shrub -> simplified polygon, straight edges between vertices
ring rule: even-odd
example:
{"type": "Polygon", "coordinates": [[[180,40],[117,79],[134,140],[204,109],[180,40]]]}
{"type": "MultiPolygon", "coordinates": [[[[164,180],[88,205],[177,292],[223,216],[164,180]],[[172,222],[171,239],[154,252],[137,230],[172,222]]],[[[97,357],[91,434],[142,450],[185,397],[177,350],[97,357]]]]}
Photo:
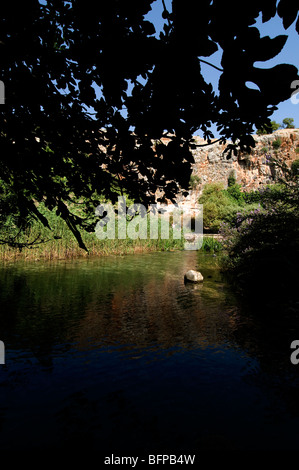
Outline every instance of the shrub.
{"type": "Polygon", "coordinates": [[[229,173],[228,178],[228,187],[235,185],[236,185],[236,179],[235,172],[233,170],[229,173]]]}
{"type": "Polygon", "coordinates": [[[260,195],[260,191],[258,190],[251,190],[253,191],[249,191],[243,192],[243,197],[245,205],[246,204],[253,204],[260,203],[261,196],[260,195]]]}
{"type": "Polygon", "coordinates": [[[284,118],[283,121],[283,127],[288,129],[292,129],[295,128],[294,121],[294,119],[292,118],[284,118]]]}
{"type": "Polygon", "coordinates": [[[278,139],[275,139],[272,143],[273,148],[276,149],[280,148],[281,144],[282,143],[280,138],[276,138],[278,139]]]}
{"type": "MultiPolygon", "coordinates": [[[[203,224],[206,231],[218,232],[221,222],[226,220],[230,220],[237,211],[241,209],[240,205],[236,199],[225,190],[222,183],[205,184],[202,195],[199,199],[199,203],[203,205],[203,224]]],[[[231,192],[236,189],[232,186],[231,192]]]]}
{"type": "Polygon", "coordinates": [[[189,188],[193,190],[195,190],[201,183],[201,179],[198,175],[194,174],[191,174],[189,185],[189,188]]]}
{"type": "Polygon", "coordinates": [[[291,171],[292,175],[297,176],[299,176],[299,159],[297,159],[293,161],[291,165],[291,171]]]}
{"type": "Polygon", "coordinates": [[[244,200],[244,194],[241,190],[241,189],[240,185],[236,184],[232,185],[227,188],[227,193],[231,199],[241,205],[243,205],[245,201],[244,200]]]}
{"type": "Polygon", "coordinates": [[[273,292],[273,285],[275,284],[274,292],[281,293],[282,288],[284,294],[297,291],[298,282],[299,244],[298,211],[286,210],[280,206],[252,211],[245,216],[240,215],[234,224],[221,225],[220,233],[224,237],[223,246],[226,251],[226,256],[223,261],[225,266],[238,280],[239,287],[249,292],[255,289],[256,296],[261,292],[264,296],[273,292]]]}
{"type": "Polygon", "coordinates": [[[204,252],[219,252],[223,249],[221,241],[218,240],[212,237],[204,237],[203,239],[203,243],[201,249],[204,252]]]}
{"type": "Polygon", "coordinates": [[[299,257],[299,226],[298,222],[299,214],[299,179],[293,175],[289,168],[280,166],[285,172],[280,184],[275,184],[260,191],[260,207],[245,213],[244,211],[236,214],[234,218],[227,222],[221,224],[220,233],[223,237],[223,246],[226,254],[223,258],[223,265],[237,282],[243,293],[259,295],[267,301],[273,297],[274,305],[276,300],[286,300],[291,299],[298,301],[298,295],[299,273],[298,269],[299,257]]]}
{"type": "Polygon", "coordinates": [[[266,124],[259,129],[257,131],[257,135],[261,135],[270,134],[274,132],[279,129],[280,126],[281,128],[281,125],[275,121],[271,121],[270,126],[266,124]]]}

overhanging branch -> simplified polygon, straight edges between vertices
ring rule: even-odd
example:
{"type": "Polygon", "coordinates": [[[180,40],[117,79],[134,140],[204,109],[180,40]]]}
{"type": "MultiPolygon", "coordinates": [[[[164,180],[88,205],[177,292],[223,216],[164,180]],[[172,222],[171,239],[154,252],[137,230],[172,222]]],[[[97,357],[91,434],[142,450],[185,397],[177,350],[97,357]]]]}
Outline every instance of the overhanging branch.
{"type": "Polygon", "coordinates": [[[209,62],[202,59],[200,59],[198,58],[199,61],[204,63],[212,67],[221,72],[223,72],[223,69],[222,69],[218,67],[213,64],[209,63],[209,62]]]}
{"type": "Polygon", "coordinates": [[[195,145],[197,147],[203,147],[211,145],[216,143],[224,139],[222,138],[220,138],[212,142],[204,144],[193,144],[192,142],[192,145],[195,145]]]}

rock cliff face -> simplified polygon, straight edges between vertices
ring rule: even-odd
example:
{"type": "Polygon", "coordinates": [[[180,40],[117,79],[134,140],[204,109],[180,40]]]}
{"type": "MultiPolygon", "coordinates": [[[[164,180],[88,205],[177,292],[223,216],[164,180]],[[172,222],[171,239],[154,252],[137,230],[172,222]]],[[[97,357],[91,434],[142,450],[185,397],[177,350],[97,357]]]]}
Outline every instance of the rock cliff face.
{"type": "MultiPolygon", "coordinates": [[[[259,136],[254,136],[256,143],[256,147],[252,150],[251,154],[240,154],[229,159],[228,161],[223,153],[227,145],[220,145],[216,143],[206,147],[198,147],[193,151],[194,155],[195,163],[193,171],[200,179],[201,183],[199,187],[211,182],[219,181],[223,182],[226,188],[229,175],[233,173],[236,179],[237,183],[241,185],[244,190],[252,190],[266,184],[272,183],[277,179],[277,175],[273,166],[269,161],[269,156],[282,158],[289,166],[294,159],[299,159],[299,129],[283,129],[270,134],[259,136]]],[[[195,137],[196,144],[203,144],[206,142],[199,137],[195,137]]]]}
{"type": "MultiPolygon", "coordinates": [[[[256,146],[252,151],[250,155],[241,153],[237,156],[232,156],[229,161],[223,153],[229,142],[225,145],[221,145],[217,143],[202,147],[198,147],[193,151],[195,162],[193,166],[193,174],[198,176],[199,182],[196,188],[190,191],[187,197],[179,196],[177,200],[181,206],[188,210],[193,210],[197,205],[198,199],[205,184],[213,182],[223,182],[225,188],[228,184],[228,177],[233,174],[237,182],[243,190],[248,191],[256,189],[264,185],[273,183],[277,180],[279,175],[276,168],[271,163],[269,157],[282,159],[286,164],[290,166],[293,160],[299,159],[299,129],[283,129],[270,134],[259,136],[254,136],[256,142],[256,146]]],[[[199,145],[207,143],[200,137],[195,137],[195,143],[199,145]]]]}

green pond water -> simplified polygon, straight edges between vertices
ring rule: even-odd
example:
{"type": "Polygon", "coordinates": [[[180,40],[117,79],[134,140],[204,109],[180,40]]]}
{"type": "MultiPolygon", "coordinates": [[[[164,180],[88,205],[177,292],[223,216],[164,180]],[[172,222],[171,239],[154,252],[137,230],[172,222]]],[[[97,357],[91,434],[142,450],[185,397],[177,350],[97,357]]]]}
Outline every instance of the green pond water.
{"type": "Polygon", "coordinates": [[[66,261],[4,264],[0,268],[0,338],[5,344],[5,364],[0,366],[0,450],[96,450],[101,457],[112,453],[120,455],[140,455],[180,452],[196,454],[206,450],[295,450],[299,449],[299,424],[298,387],[299,367],[290,362],[290,343],[299,337],[297,319],[287,322],[277,317],[262,318],[258,310],[240,300],[219,270],[217,257],[192,251],[182,251],[66,261]],[[189,269],[200,269],[205,281],[199,285],[184,284],[184,273],[189,269]]]}

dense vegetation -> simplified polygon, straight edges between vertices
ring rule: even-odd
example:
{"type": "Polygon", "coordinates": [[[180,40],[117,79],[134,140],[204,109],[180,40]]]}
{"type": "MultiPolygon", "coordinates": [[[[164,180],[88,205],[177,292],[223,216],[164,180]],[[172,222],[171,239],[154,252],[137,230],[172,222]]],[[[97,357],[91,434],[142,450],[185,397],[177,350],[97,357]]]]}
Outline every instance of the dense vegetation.
{"type": "MultiPolygon", "coordinates": [[[[63,259],[87,255],[86,251],[82,250],[73,236],[64,220],[59,217],[54,211],[50,211],[44,204],[39,204],[39,217],[27,216],[26,221],[17,214],[3,213],[0,222],[0,259],[9,261],[16,259],[44,260],[63,259]],[[40,215],[48,220],[49,228],[40,222],[40,215]]],[[[98,239],[96,231],[89,232],[85,231],[82,235],[83,244],[87,247],[89,255],[120,255],[153,251],[171,251],[184,249],[184,241],[183,230],[179,239],[173,236],[173,217],[169,216],[169,238],[163,238],[161,234],[161,216],[158,222],[158,237],[154,239],[150,237],[150,218],[147,216],[147,239],[139,238],[133,239],[129,236],[123,239],[118,237],[117,217],[116,219],[115,238],[98,239]]],[[[203,239],[202,252],[213,252],[222,250],[222,245],[217,240],[208,237],[203,239]]],[[[13,196],[9,193],[5,193],[4,186],[0,186],[2,201],[7,201],[7,206],[13,202],[13,196]]],[[[77,205],[71,210],[81,216],[77,205]]],[[[127,229],[132,219],[127,216],[127,229]]],[[[128,205],[133,201],[127,200],[128,205]]],[[[4,210],[6,205],[2,204],[4,210]]]]}
{"type": "Polygon", "coordinates": [[[188,189],[193,159],[191,151],[194,133],[199,132],[209,141],[213,138],[212,123],[216,124],[220,142],[233,141],[228,150],[249,151],[254,145],[253,132],[266,124],[270,125],[270,117],[278,104],[290,97],[290,84],[298,78],[297,67],[285,63],[268,68],[256,66],[257,62],[266,62],[280,53],[287,40],[287,35],[265,38],[255,25],[259,16],[264,23],[275,17],[280,19],[286,31],[293,22],[299,32],[297,17],[299,6],[287,0],[254,0],[237,9],[234,1],[206,0],[191,3],[173,0],[170,9],[162,2],[162,31],[157,34],[154,24],[147,17],[155,0],[137,0],[97,2],[89,0],[29,0],[25,2],[2,2],[0,24],[0,77],[5,86],[5,104],[0,106],[0,144],[1,148],[0,177],[3,183],[5,197],[0,199],[0,218],[9,214],[17,219],[20,229],[26,228],[29,216],[34,217],[46,228],[53,229],[39,209],[43,204],[61,218],[83,249],[87,249],[81,233],[94,230],[94,210],[101,198],[115,202],[119,187],[135,201],[145,204],[154,202],[156,189],[161,190],[161,196],[173,200],[178,191],[188,189]],[[202,69],[203,65],[219,70],[218,89],[214,90],[202,69]],[[218,51],[221,57],[216,65],[208,58],[218,51]],[[247,88],[247,81],[255,83],[257,89],[247,88]],[[80,216],[73,208],[80,206],[80,216]],[[168,144],[162,139],[166,135],[168,144]]]}
{"type": "Polygon", "coordinates": [[[257,131],[257,135],[269,134],[274,132],[278,130],[279,129],[291,129],[295,128],[294,121],[294,119],[290,117],[286,117],[288,118],[284,118],[282,124],[280,124],[275,121],[274,120],[270,122],[270,126],[266,124],[259,129],[257,131]]]}
{"type": "Polygon", "coordinates": [[[248,193],[242,192],[240,185],[237,184],[233,178],[229,178],[229,183],[227,188],[225,189],[224,184],[219,182],[204,185],[202,194],[199,199],[199,203],[203,205],[203,224],[205,232],[218,233],[223,222],[229,222],[233,221],[236,213],[248,211],[257,207],[259,196],[256,192],[248,193]]]}
{"type": "MultiPolygon", "coordinates": [[[[51,230],[46,227],[37,220],[31,218],[26,227],[21,230],[14,224],[14,219],[9,217],[4,225],[0,228],[0,237],[5,240],[9,240],[9,244],[5,243],[0,244],[0,259],[5,260],[21,259],[42,260],[47,260],[73,258],[87,255],[87,253],[81,249],[64,221],[58,216],[44,207],[40,207],[40,213],[47,218],[51,226],[51,230]]],[[[170,224],[170,235],[169,239],[162,239],[160,233],[158,239],[139,239],[132,239],[128,237],[124,239],[99,239],[94,232],[83,232],[82,239],[88,250],[88,255],[121,255],[133,253],[153,251],[159,251],[180,250],[184,248],[183,239],[174,239],[172,235],[172,230],[170,224]]]]}
{"type": "Polygon", "coordinates": [[[222,223],[220,229],[226,254],[223,260],[225,266],[237,281],[238,287],[245,288],[251,292],[254,286],[256,296],[262,294],[270,300],[280,298],[286,301],[295,298],[298,302],[299,271],[298,273],[299,252],[299,161],[295,160],[290,168],[277,159],[273,163],[279,167],[283,175],[278,183],[258,191],[259,195],[259,207],[248,212],[238,212],[228,221],[222,223]]]}

